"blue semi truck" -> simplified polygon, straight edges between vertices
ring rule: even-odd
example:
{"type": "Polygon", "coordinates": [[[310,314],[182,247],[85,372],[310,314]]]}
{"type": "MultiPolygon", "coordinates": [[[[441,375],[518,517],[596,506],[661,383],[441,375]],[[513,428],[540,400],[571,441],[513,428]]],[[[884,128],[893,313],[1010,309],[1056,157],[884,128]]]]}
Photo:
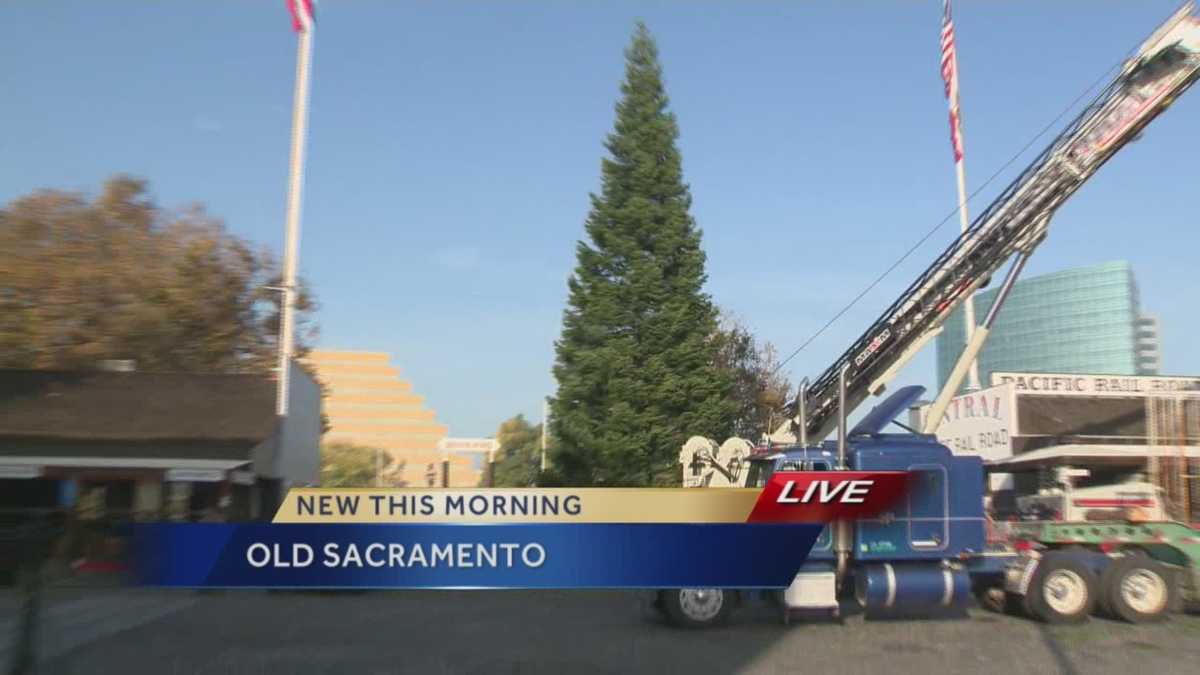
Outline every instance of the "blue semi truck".
{"type": "Polygon", "coordinates": [[[910,474],[908,493],[888,511],[870,519],[832,524],[824,529],[791,586],[784,591],[754,592],[713,589],[680,589],[657,591],[654,605],[679,625],[698,627],[723,622],[738,605],[761,598],[778,604],[785,622],[800,614],[824,614],[836,618],[840,613],[840,596],[851,591],[868,614],[954,612],[965,607],[973,593],[986,601],[1003,588],[1005,567],[1017,558],[1013,551],[987,550],[987,518],[983,507],[986,476],[980,457],[954,455],[932,435],[907,432],[890,434],[886,427],[921,397],[924,387],[906,387],[893,393],[841,439],[810,446],[794,445],[759,449],[744,466],[745,487],[763,487],[776,471],[904,471],[910,474]]]}
{"type": "MultiPolygon", "coordinates": [[[[984,504],[986,472],[979,457],[956,456],[932,435],[979,352],[1025,262],[1045,237],[1052,216],[1100,167],[1133,140],[1200,77],[1200,19],[1189,1],[1162,25],[1125,62],[1117,75],[963,232],[810,387],[806,379],[788,413],[793,418],[769,436],[776,446],[743,454],[747,441],[718,445],[706,439],[684,446],[685,486],[706,464],[720,483],[737,487],[761,487],[774,471],[902,470],[911,474],[908,496],[889,513],[859,522],[837,522],[827,527],[789,589],[768,594],[780,603],[786,621],[799,612],[839,613],[839,595],[852,592],[866,612],[926,613],[963,608],[973,592],[989,608],[1015,604],[1046,621],[1080,621],[1097,605],[1095,595],[1118,599],[1104,604],[1117,607],[1145,596],[1145,610],[1124,617],[1159,617],[1173,596],[1166,566],[1179,556],[1151,552],[1138,558],[1066,543],[1061,527],[1042,528],[1041,554],[989,549],[984,504]],[[895,376],[939,331],[949,314],[989,281],[1010,258],[1014,259],[983,323],[970,329],[967,345],[927,415],[924,427],[893,434],[888,428],[924,391],[918,387],[900,388],[850,430],[846,416],[871,395],[880,395],[895,376]],[[1134,583],[1122,601],[1120,587],[1128,579],[1140,580],[1142,589],[1168,589],[1149,596],[1134,583]],[[838,441],[809,442],[827,438],[836,428],[838,441]]],[[[673,589],[654,592],[654,606],[680,625],[703,626],[722,621],[747,595],[720,589],[673,589]]],[[[1192,587],[1200,589],[1200,576],[1193,556],[1192,587]]]]}

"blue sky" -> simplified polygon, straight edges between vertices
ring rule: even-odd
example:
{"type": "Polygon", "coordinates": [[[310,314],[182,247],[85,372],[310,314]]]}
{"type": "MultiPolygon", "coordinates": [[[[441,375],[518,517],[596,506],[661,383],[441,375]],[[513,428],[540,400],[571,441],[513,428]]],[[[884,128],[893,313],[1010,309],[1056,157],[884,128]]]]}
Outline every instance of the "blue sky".
{"type": "MultiPolygon", "coordinates": [[[[680,144],[709,261],[709,290],[717,302],[788,353],[955,206],[954,177],[938,63],[940,2],[389,2],[381,0],[324,0],[318,8],[301,268],[319,294],[322,347],[387,351],[455,435],[490,435],[501,420],[520,411],[537,420],[542,396],[553,393],[553,348],[590,192],[598,189],[602,139],[611,128],[625,48],[635,20],[644,19],[659,42],[667,85],[681,128],[680,144]]],[[[201,201],[239,235],[281,251],[296,39],[282,1],[112,2],[25,1],[0,5],[0,202],[44,186],[95,192],[105,177],[119,170],[148,178],[159,203],[172,207],[201,201]]],[[[956,3],[968,184],[971,191],[1174,10],[1178,2],[1021,2],[956,3]]],[[[1200,248],[1194,204],[1198,177],[1200,94],[1190,92],[1063,207],[1026,274],[1116,259],[1132,261],[1147,309],[1161,315],[1166,373],[1200,373],[1200,358],[1188,337],[1197,331],[1195,261],[1200,248]]],[[[787,367],[794,380],[820,372],[955,234],[955,220],[787,367]]],[[[933,385],[934,362],[931,348],[897,382],[933,385]]],[[[971,204],[979,212],[1007,180],[999,180],[971,204]]]]}

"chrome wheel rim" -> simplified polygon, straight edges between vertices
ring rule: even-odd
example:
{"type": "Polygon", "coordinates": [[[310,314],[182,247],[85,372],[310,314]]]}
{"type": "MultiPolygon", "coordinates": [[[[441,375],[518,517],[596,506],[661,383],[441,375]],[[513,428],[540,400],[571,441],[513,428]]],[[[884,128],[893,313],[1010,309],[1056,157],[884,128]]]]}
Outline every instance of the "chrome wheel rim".
{"type": "Polygon", "coordinates": [[[1167,588],[1165,580],[1158,574],[1150,570],[1140,568],[1132,571],[1123,578],[1120,585],[1120,591],[1123,601],[1136,612],[1143,614],[1157,614],[1164,608],[1167,600],[1167,588]]]}
{"type": "Polygon", "coordinates": [[[1079,574],[1071,570],[1062,569],[1053,571],[1048,575],[1043,584],[1043,596],[1048,606],[1059,614],[1072,615],[1079,613],[1086,605],[1088,592],[1085,581],[1079,574]]]}
{"type": "Polygon", "coordinates": [[[720,589],[706,588],[704,589],[683,589],[679,591],[680,606],[685,616],[691,620],[700,622],[709,621],[716,617],[722,609],[724,600],[723,593],[720,589]]]}

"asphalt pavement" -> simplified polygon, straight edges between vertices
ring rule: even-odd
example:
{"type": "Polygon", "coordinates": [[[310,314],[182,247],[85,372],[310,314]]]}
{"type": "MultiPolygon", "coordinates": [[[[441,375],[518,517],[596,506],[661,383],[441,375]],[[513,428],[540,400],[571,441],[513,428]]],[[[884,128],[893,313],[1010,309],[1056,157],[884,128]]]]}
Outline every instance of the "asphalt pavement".
{"type": "MultiPolygon", "coordinates": [[[[1177,615],[1162,625],[1134,626],[1096,618],[1082,626],[1051,627],[1020,618],[972,610],[965,619],[869,621],[853,613],[840,622],[816,621],[783,626],[774,610],[765,606],[745,608],[726,627],[702,631],[670,628],[641,607],[635,593],[603,591],[376,591],[363,593],[241,592],[198,593],[133,589],[57,589],[48,594],[40,632],[41,673],[100,674],[455,673],[791,673],[795,672],[878,673],[1120,673],[1195,673],[1200,662],[1200,615],[1177,615]]],[[[17,617],[15,597],[0,595],[0,658],[6,660],[17,617]]]]}

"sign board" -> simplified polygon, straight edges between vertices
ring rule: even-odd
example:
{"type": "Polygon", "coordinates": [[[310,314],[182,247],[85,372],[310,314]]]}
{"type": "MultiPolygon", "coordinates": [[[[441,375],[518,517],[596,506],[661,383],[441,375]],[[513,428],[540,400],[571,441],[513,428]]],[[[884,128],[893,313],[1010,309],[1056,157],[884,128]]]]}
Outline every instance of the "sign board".
{"type": "Polygon", "coordinates": [[[1200,377],[1097,375],[1011,372],[993,372],[991,376],[993,386],[1011,384],[1018,395],[1087,396],[1139,397],[1159,394],[1167,394],[1193,392],[1200,393],[1200,377]]]}
{"type": "Polygon", "coordinates": [[[495,439],[489,438],[443,438],[438,444],[439,449],[447,453],[468,453],[485,454],[490,455],[498,449],[498,443],[495,439]]]}
{"type": "Polygon", "coordinates": [[[6,465],[0,464],[0,479],[33,479],[41,477],[41,467],[37,466],[17,465],[6,465]]]}
{"type": "MultiPolygon", "coordinates": [[[[958,396],[952,399],[935,433],[939,441],[946,446],[956,455],[977,455],[986,461],[1011,457],[1013,453],[1012,444],[1014,408],[1015,398],[1013,385],[1005,384],[958,396]]],[[[1012,477],[1008,474],[994,474],[990,476],[991,490],[1012,489],[1012,477]]]]}
{"type": "Polygon", "coordinates": [[[170,469],[165,472],[164,481],[169,482],[222,482],[225,478],[225,472],[221,470],[183,469],[170,469]]]}

